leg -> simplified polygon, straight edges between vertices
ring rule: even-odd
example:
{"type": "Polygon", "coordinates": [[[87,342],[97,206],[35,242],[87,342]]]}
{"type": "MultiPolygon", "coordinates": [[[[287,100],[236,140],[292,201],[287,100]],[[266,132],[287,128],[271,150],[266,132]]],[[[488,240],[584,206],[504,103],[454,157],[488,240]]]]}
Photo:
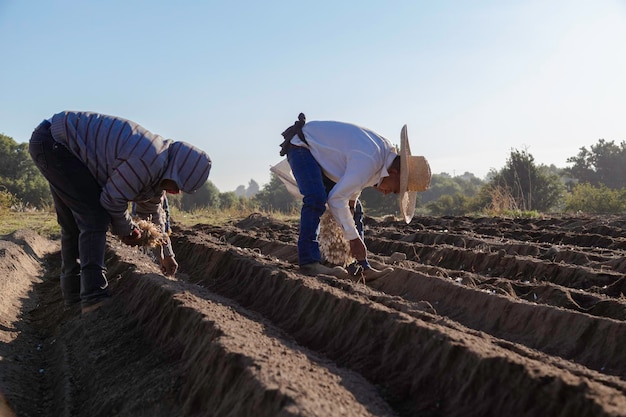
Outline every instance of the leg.
{"type": "Polygon", "coordinates": [[[78,261],[79,257],[79,231],[70,208],[66,206],[57,194],[54,187],[50,186],[57,215],[57,220],[61,228],[61,257],[62,261],[60,283],[62,293],[66,305],[71,305],[80,302],[80,265],[78,261]]]}
{"type": "Polygon", "coordinates": [[[50,134],[49,125],[44,122],[34,132],[29,145],[31,156],[42,173],[49,183],[54,197],[58,220],[62,230],[62,246],[64,286],[67,285],[67,292],[75,292],[76,254],[80,259],[80,296],[83,306],[89,305],[109,296],[107,287],[108,283],[105,276],[104,254],[106,241],[106,234],[110,220],[110,216],[99,203],[101,189],[87,168],[62,145],[55,142],[50,134]]]}
{"type": "Polygon", "coordinates": [[[364,230],[363,219],[364,215],[363,210],[361,203],[359,199],[358,198],[355,202],[354,213],[353,217],[354,219],[355,225],[361,239],[364,240],[364,230]]]}
{"type": "Polygon", "coordinates": [[[322,171],[317,162],[313,157],[308,149],[301,147],[292,146],[287,154],[289,163],[299,188],[300,192],[303,196],[303,203],[300,220],[300,230],[298,242],[299,265],[304,265],[316,262],[321,262],[321,256],[319,247],[319,243],[317,239],[319,228],[320,219],[324,212],[327,199],[327,195],[324,187],[322,171]]]}

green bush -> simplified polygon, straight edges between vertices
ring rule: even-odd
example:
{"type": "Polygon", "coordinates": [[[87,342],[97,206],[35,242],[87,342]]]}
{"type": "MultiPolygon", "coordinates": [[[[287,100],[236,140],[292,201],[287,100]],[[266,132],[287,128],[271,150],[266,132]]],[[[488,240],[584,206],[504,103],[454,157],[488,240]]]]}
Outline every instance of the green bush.
{"type": "Polygon", "coordinates": [[[575,185],[570,193],[565,196],[565,212],[581,212],[593,214],[616,214],[624,212],[626,208],[626,192],[624,189],[618,190],[611,189],[604,185],[594,186],[588,183],[575,185]]]}
{"type": "Polygon", "coordinates": [[[21,200],[7,190],[0,190],[0,210],[7,211],[13,207],[21,205],[21,200]]]}

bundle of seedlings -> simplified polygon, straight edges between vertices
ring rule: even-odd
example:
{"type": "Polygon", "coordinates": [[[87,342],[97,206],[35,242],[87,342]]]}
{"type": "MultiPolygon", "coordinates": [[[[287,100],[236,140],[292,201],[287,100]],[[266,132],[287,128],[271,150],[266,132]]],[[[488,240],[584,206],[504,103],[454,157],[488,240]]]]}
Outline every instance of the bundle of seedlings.
{"type": "Polygon", "coordinates": [[[332,215],[329,210],[326,210],[320,219],[320,229],[318,239],[321,253],[323,258],[330,263],[341,266],[345,266],[355,261],[350,254],[350,246],[348,241],[344,238],[343,231],[332,215]]]}
{"type": "Polygon", "coordinates": [[[139,219],[134,219],[135,222],[139,228],[141,232],[141,238],[139,246],[150,248],[152,248],[166,244],[165,239],[160,227],[155,224],[151,220],[139,219]]]}

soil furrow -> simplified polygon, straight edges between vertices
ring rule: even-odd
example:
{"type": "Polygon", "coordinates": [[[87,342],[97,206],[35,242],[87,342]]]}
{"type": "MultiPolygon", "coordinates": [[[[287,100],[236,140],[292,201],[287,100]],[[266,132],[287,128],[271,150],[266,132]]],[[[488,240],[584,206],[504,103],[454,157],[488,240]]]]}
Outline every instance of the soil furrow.
{"type": "Polygon", "coordinates": [[[223,225],[174,226],[172,238],[180,269],[176,277],[163,277],[150,257],[110,236],[107,252],[108,277],[113,298],[101,310],[82,316],[78,307],[64,307],[58,284],[60,268],[59,242],[41,238],[29,230],[0,238],[0,411],[1,417],[86,416],[295,416],[362,415],[383,416],[626,416],[626,359],[620,351],[626,340],[626,252],[626,221],[618,217],[552,217],[520,219],[453,217],[417,217],[408,225],[391,218],[366,218],[366,240],[373,262],[393,264],[396,271],[383,278],[366,282],[300,274],[297,265],[297,221],[284,221],[258,214],[223,225]]]}
{"type": "MultiPolygon", "coordinates": [[[[439,266],[425,265],[411,261],[404,261],[400,263],[403,267],[438,277],[447,277],[457,282],[491,292],[505,295],[538,304],[544,304],[586,313],[600,317],[612,318],[618,320],[626,320],[626,301],[621,295],[621,288],[625,283],[623,276],[610,285],[592,288],[594,293],[587,292],[573,288],[565,287],[546,281],[529,280],[486,277],[477,273],[467,272],[462,269],[450,269],[439,266]],[[606,298],[612,294],[614,298],[606,298]]],[[[264,254],[271,255],[286,262],[293,263],[297,262],[297,249],[293,243],[284,243],[270,240],[263,237],[251,236],[247,231],[232,229],[220,236],[219,242],[227,242],[238,247],[255,249],[264,254]]],[[[387,257],[378,255],[371,255],[372,259],[384,262],[387,257]]],[[[382,245],[382,253],[388,253],[392,251],[382,245]]],[[[367,242],[372,246],[376,247],[377,240],[367,242]]],[[[585,271],[576,271],[581,274],[585,271]]],[[[464,264],[459,267],[466,268],[464,264]]]]}
{"type": "MultiPolygon", "coordinates": [[[[484,331],[497,337],[503,337],[536,349],[584,364],[592,369],[600,370],[626,378],[622,370],[626,368],[626,357],[620,354],[620,346],[626,342],[626,324],[623,320],[626,314],[623,300],[603,300],[591,294],[585,297],[581,291],[574,292],[542,284],[527,284],[525,296],[521,297],[503,296],[491,290],[485,291],[486,285],[478,284],[476,288],[459,285],[456,281],[428,274],[424,274],[396,267],[396,273],[367,284],[387,294],[400,296],[409,301],[425,301],[439,313],[473,329],[484,331]],[[554,340],[552,327],[545,332],[533,330],[544,328],[546,322],[559,330],[563,337],[554,340]],[[588,339],[598,343],[599,349],[587,349],[588,339]],[[605,343],[613,340],[617,343],[605,343]],[[578,325],[572,326],[572,321],[578,325]]],[[[245,232],[238,236],[232,230],[226,240],[230,243],[248,248],[259,248],[264,255],[280,257],[284,253],[289,253],[290,260],[295,252],[295,246],[290,252],[283,246],[294,246],[286,244],[270,244],[266,239],[248,236],[245,232]],[[277,248],[280,254],[271,252],[277,248]]],[[[498,285],[491,282],[488,287],[494,289],[498,285]]],[[[475,280],[480,281],[481,276],[475,276],[475,280]]]]}
{"type": "MultiPolygon", "coordinates": [[[[267,416],[286,415],[317,416],[337,415],[342,416],[392,415],[391,410],[368,383],[358,375],[339,369],[333,364],[300,347],[285,337],[268,322],[224,298],[215,295],[198,286],[168,279],[158,274],[145,274],[133,273],[118,283],[119,300],[128,316],[139,323],[152,342],[159,345],[171,355],[180,356],[181,366],[186,377],[180,388],[180,396],[183,400],[184,414],[247,415],[267,416]]],[[[116,261],[117,271],[132,269],[133,263],[116,261]]]]}
{"type": "MultiPolygon", "coordinates": [[[[317,279],[277,272],[230,249],[215,247],[200,236],[185,236],[178,239],[178,250],[187,265],[193,265],[194,272],[190,279],[251,309],[258,312],[289,333],[300,343],[329,357],[363,375],[374,383],[383,385],[396,410],[412,413],[430,411],[454,409],[466,411],[480,409],[480,390],[493,393],[513,388],[497,378],[484,381],[482,372],[468,374],[466,367],[497,367],[497,373],[524,385],[526,392],[532,391],[538,406],[549,407],[540,400],[547,385],[557,383],[561,395],[569,396],[581,389],[581,380],[572,384],[562,381],[556,382],[547,374],[537,378],[534,361],[511,353],[505,355],[489,340],[445,326],[426,322],[389,309],[362,297],[352,297],[344,291],[329,288],[317,279]],[[454,377],[437,379],[442,375],[465,375],[459,379],[454,377]],[[394,350],[394,358],[386,353],[394,350]],[[329,317],[321,322],[319,317],[329,317]]],[[[490,411],[484,410],[485,415],[517,415],[521,405],[510,403],[512,399],[503,393],[507,400],[497,405],[491,404],[490,411]]],[[[583,407],[585,412],[606,413],[593,405],[580,403],[576,408],[583,407]]],[[[571,409],[561,410],[552,407],[548,413],[558,415],[573,415],[571,409]]],[[[599,383],[592,390],[615,389],[599,383]]],[[[585,378],[584,385],[597,383],[585,378]]],[[[568,378],[579,378],[570,373],[568,378]]]]}

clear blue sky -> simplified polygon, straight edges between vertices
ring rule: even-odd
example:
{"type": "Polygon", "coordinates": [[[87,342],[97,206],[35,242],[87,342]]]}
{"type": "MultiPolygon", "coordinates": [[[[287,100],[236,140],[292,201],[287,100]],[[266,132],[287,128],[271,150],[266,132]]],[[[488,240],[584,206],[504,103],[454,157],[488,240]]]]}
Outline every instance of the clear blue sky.
{"type": "Polygon", "coordinates": [[[537,163],[567,167],[566,159],[602,139],[626,142],[626,0],[490,0],[272,1],[212,1],[58,0],[40,1],[0,0],[0,132],[26,143],[35,125],[60,110],[86,110],[124,116],[165,137],[187,141],[204,149],[214,159],[210,180],[222,191],[231,191],[253,179],[262,186],[270,181],[269,166],[279,162],[280,133],[303,111],[310,120],[339,120],[363,125],[398,143],[402,124],[407,124],[413,154],[426,155],[434,173],[464,174],[467,170],[482,178],[492,169],[502,169],[512,148],[529,151],[537,163]]]}

